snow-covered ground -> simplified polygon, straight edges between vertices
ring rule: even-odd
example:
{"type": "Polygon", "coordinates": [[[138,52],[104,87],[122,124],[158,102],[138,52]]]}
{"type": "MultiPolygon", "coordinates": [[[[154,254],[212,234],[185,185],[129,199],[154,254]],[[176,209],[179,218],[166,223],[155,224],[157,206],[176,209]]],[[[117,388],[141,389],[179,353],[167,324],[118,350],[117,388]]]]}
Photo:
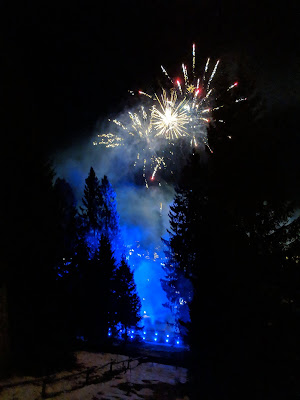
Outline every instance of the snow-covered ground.
{"type": "MultiPolygon", "coordinates": [[[[176,399],[180,400],[187,399],[184,395],[184,384],[186,380],[187,372],[185,368],[149,362],[145,360],[135,360],[129,363],[131,368],[127,369],[129,356],[106,353],[93,353],[81,351],[76,354],[78,367],[71,371],[64,371],[51,376],[53,381],[46,384],[45,397],[58,400],[89,400],[130,399],[176,399]],[[88,384],[86,384],[87,368],[94,368],[88,378],[88,384]],[[110,361],[114,361],[111,372],[110,370],[110,361]]],[[[43,378],[39,379],[31,377],[14,377],[7,380],[0,381],[0,399],[11,400],[35,400],[42,399],[42,386],[43,378]]]]}

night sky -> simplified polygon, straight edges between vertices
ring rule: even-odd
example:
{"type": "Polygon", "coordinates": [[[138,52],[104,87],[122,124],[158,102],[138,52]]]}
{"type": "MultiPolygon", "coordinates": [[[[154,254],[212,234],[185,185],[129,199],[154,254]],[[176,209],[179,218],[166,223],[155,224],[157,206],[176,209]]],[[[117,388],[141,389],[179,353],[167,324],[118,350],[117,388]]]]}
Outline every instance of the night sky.
{"type": "Polygon", "coordinates": [[[169,70],[176,72],[183,61],[190,61],[192,42],[197,44],[197,57],[203,60],[209,56],[220,57],[225,54],[239,54],[246,59],[270,106],[292,117],[290,111],[299,101],[299,59],[297,55],[298,45],[297,2],[249,2],[246,7],[244,2],[226,2],[221,0],[183,1],[141,1],[84,2],[80,5],[67,2],[22,2],[17,4],[2,1],[2,28],[3,32],[2,51],[4,70],[3,79],[8,74],[11,78],[13,91],[33,108],[41,129],[41,140],[50,152],[66,148],[73,142],[90,136],[98,120],[105,119],[111,114],[121,110],[128,97],[128,90],[146,88],[159,77],[161,63],[169,70]]]}

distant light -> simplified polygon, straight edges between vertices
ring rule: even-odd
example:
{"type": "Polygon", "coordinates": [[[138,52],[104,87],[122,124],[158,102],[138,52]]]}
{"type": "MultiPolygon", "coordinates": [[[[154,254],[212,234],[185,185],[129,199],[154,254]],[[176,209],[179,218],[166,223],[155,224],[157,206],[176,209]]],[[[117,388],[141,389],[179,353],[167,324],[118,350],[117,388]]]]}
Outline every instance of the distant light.
{"type": "Polygon", "coordinates": [[[155,336],[154,341],[157,341],[157,338],[155,336]]]}
{"type": "Polygon", "coordinates": [[[144,314],[146,314],[146,311],[144,311],[144,314]]]}
{"type": "Polygon", "coordinates": [[[169,341],[169,339],[166,339],[167,344],[169,341]]]}
{"type": "Polygon", "coordinates": [[[179,345],[179,341],[175,342],[179,345]]]}
{"type": "Polygon", "coordinates": [[[129,336],[132,338],[133,338],[133,335],[129,336]]]}
{"type": "Polygon", "coordinates": [[[132,330],[131,333],[134,333],[134,330],[132,330]]]}
{"type": "Polygon", "coordinates": [[[145,340],[145,336],[141,337],[144,339],[142,340],[145,340]]]}
{"type": "Polygon", "coordinates": [[[144,331],[143,334],[146,335],[146,331],[144,331]]]}
{"type": "Polygon", "coordinates": [[[165,335],[168,337],[169,337],[169,334],[165,335]]]}
{"type": "Polygon", "coordinates": [[[111,336],[111,333],[109,331],[108,336],[111,336]]]}
{"type": "Polygon", "coordinates": [[[158,334],[156,331],[155,333],[156,337],[158,334]]]}

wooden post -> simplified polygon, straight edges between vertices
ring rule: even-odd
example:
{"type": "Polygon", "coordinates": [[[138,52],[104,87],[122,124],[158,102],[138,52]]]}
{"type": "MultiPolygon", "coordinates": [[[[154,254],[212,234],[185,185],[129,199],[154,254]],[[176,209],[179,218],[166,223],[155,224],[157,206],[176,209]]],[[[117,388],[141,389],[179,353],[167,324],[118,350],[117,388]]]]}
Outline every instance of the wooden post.
{"type": "Polygon", "coordinates": [[[46,387],[47,381],[46,377],[43,381],[42,390],[41,396],[42,398],[46,398],[46,387]]]}

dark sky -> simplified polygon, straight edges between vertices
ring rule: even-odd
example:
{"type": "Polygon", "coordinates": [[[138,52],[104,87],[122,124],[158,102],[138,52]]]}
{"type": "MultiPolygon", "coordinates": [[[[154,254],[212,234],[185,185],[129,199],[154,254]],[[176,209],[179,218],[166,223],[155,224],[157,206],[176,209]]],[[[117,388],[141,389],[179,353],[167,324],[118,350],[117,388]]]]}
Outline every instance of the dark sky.
{"type": "Polygon", "coordinates": [[[50,148],[63,147],[90,131],[94,126],[98,118],[106,118],[108,114],[117,111],[127,96],[127,90],[146,87],[159,76],[161,63],[169,69],[180,67],[182,61],[190,58],[192,42],[196,43],[198,56],[204,58],[211,56],[217,57],[227,52],[245,54],[249,59],[250,66],[260,85],[264,87],[271,103],[278,107],[288,108],[298,100],[299,71],[298,44],[297,2],[265,2],[251,1],[246,7],[244,2],[226,2],[221,0],[129,1],[90,2],[23,2],[19,3],[2,2],[2,12],[3,48],[2,52],[3,64],[12,82],[12,90],[19,96],[32,103],[39,116],[39,122],[43,127],[44,140],[50,148]]]}

